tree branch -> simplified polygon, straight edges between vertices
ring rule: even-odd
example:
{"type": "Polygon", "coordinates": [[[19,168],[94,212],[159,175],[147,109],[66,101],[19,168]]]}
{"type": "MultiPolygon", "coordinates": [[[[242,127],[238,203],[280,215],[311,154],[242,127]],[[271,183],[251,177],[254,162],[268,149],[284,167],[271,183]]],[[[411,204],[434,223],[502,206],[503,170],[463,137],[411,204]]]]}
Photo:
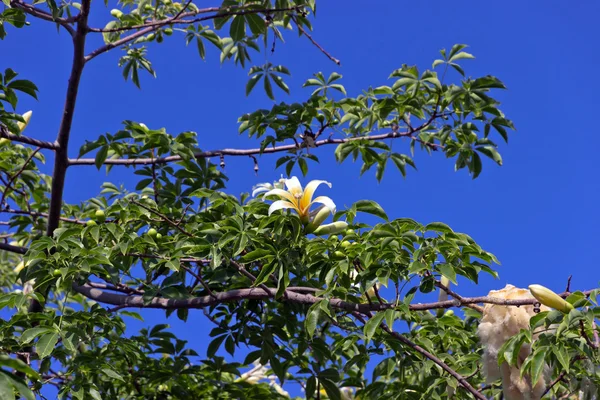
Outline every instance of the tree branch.
{"type": "MultiPolygon", "coordinates": [[[[225,302],[240,301],[249,299],[262,300],[274,298],[277,288],[262,287],[258,288],[238,289],[224,292],[213,292],[213,296],[206,296],[183,299],[154,298],[149,304],[144,304],[142,296],[128,296],[109,293],[86,284],[81,286],[74,285],[73,289],[87,297],[98,302],[118,306],[141,308],[176,309],[182,308],[193,309],[199,309],[225,302]]],[[[394,308],[393,303],[383,303],[361,304],[347,302],[336,298],[328,299],[331,307],[351,312],[367,313],[373,311],[379,311],[394,308]]],[[[538,300],[534,299],[527,299],[509,300],[486,296],[463,298],[465,304],[485,303],[509,306],[532,305],[538,300]]],[[[295,288],[287,288],[289,297],[283,300],[297,303],[310,305],[322,300],[324,298],[298,292],[315,292],[314,288],[295,288]]],[[[459,306],[457,299],[441,302],[409,304],[410,311],[422,311],[434,309],[455,307],[459,306]]],[[[588,295],[591,291],[582,292],[588,295]]]]}
{"type": "Polygon", "coordinates": [[[14,175],[10,177],[8,182],[6,183],[6,187],[2,194],[2,196],[0,199],[0,208],[3,208],[4,206],[5,199],[11,189],[14,190],[11,186],[14,182],[25,169],[26,167],[33,158],[41,149],[41,147],[39,147],[33,151],[25,161],[22,166],[14,175]]]}
{"type": "Polygon", "coordinates": [[[59,146],[55,143],[47,142],[21,135],[16,135],[12,133],[8,132],[4,126],[0,126],[0,138],[4,138],[8,139],[12,141],[19,142],[51,150],[56,150],[59,146]]]}
{"type": "Polygon", "coordinates": [[[177,19],[174,17],[158,21],[151,21],[142,25],[128,27],[109,29],[89,28],[89,32],[114,32],[138,29],[140,30],[116,41],[102,46],[88,54],[85,58],[86,62],[103,53],[132,41],[161,27],[166,25],[183,24],[189,25],[194,23],[227,16],[251,14],[276,12],[297,10],[299,6],[294,7],[277,9],[255,9],[226,12],[208,16],[191,19],[181,19],[186,17],[211,12],[218,12],[224,10],[220,7],[212,7],[203,9],[193,12],[183,13],[177,19]]]}
{"type": "MultiPolygon", "coordinates": [[[[46,213],[32,211],[20,210],[9,209],[7,210],[1,210],[0,213],[4,212],[5,213],[21,215],[29,215],[35,217],[40,217],[47,218],[50,216],[46,213]]],[[[63,217],[59,217],[59,220],[65,222],[83,225],[87,224],[85,221],[81,221],[77,219],[63,217]]]]}
{"type": "Polygon", "coordinates": [[[26,253],[28,249],[25,247],[20,246],[16,246],[0,242],[0,250],[6,251],[19,254],[26,254],[26,253]]]}
{"type": "Polygon", "coordinates": [[[75,35],[75,30],[70,24],[76,20],[74,18],[64,19],[65,18],[54,17],[50,14],[43,10],[37,8],[20,0],[11,0],[10,3],[11,6],[22,10],[26,13],[40,19],[47,21],[54,22],[60,25],[68,31],[71,36],[75,35]]]}
{"type": "MultiPolygon", "coordinates": [[[[295,150],[299,148],[296,144],[289,144],[262,149],[258,148],[250,149],[227,149],[199,152],[194,154],[196,158],[210,158],[224,156],[246,156],[268,154],[295,150]]],[[[337,139],[329,138],[314,142],[315,147],[335,144],[339,145],[344,143],[363,140],[370,141],[375,141],[405,137],[411,138],[431,148],[439,149],[444,147],[442,145],[424,142],[412,135],[420,129],[414,131],[400,132],[392,132],[383,134],[366,136],[353,137],[341,139],[337,139]]],[[[148,158],[114,159],[109,159],[105,160],[104,165],[138,165],[165,164],[180,161],[181,156],[166,156],[168,157],[148,158]]],[[[95,165],[95,158],[86,158],[84,159],[69,159],[69,165],[95,165]]],[[[428,125],[423,125],[421,130],[428,125]]]]}
{"type": "Polygon", "coordinates": [[[54,169],[52,182],[51,195],[47,228],[47,235],[51,237],[54,231],[59,225],[64,187],[65,177],[68,164],[68,146],[72,123],[78,92],[80,79],[82,74],[85,63],[85,41],[88,28],[87,23],[90,7],[91,0],[83,0],[80,13],[78,17],[77,29],[73,38],[74,52],[71,73],[68,81],[67,94],[63,111],[63,115],[56,141],[57,147],[55,157],[54,169]]]}
{"type": "Polygon", "coordinates": [[[315,46],[326,56],[332,61],[339,66],[341,65],[341,61],[338,59],[334,57],[315,41],[311,35],[307,33],[305,29],[298,22],[295,16],[292,16],[292,18],[296,24],[300,32],[306,36],[311,42],[314,46],[315,46]]]}
{"type": "Polygon", "coordinates": [[[482,400],[488,400],[485,396],[479,392],[461,375],[446,364],[440,359],[431,353],[421,347],[404,336],[390,329],[386,324],[382,323],[381,325],[382,329],[396,339],[432,361],[438,365],[457,380],[461,385],[477,399],[482,400]]]}

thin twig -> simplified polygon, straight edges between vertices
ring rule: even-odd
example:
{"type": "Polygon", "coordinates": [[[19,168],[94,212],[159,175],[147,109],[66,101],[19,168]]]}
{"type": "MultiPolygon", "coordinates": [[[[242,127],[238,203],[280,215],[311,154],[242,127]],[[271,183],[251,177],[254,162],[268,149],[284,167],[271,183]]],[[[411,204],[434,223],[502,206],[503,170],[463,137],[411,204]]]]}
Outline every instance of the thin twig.
{"type": "Polygon", "coordinates": [[[461,385],[477,399],[482,400],[487,400],[487,398],[479,392],[461,375],[446,364],[440,359],[404,336],[392,330],[384,322],[380,325],[383,330],[398,340],[435,363],[456,379],[459,383],[461,385]]]}
{"type": "Polygon", "coordinates": [[[216,298],[216,297],[213,292],[208,285],[202,278],[199,274],[197,274],[189,268],[183,264],[181,263],[180,262],[180,266],[191,275],[196,278],[197,281],[201,283],[203,287],[207,290],[208,293],[211,297],[216,298]]]}
{"type": "Polygon", "coordinates": [[[566,287],[565,292],[570,292],[570,288],[572,276],[571,274],[568,278],[568,279],[566,287]]]}
{"type": "Polygon", "coordinates": [[[296,17],[292,15],[292,18],[296,24],[300,32],[306,36],[311,42],[315,47],[316,47],[326,56],[332,61],[339,66],[341,65],[341,61],[338,59],[334,57],[315,41],[313,37],[309,34],[306,31],[298,22],[296,17]]]}
{"type": "MultiPolygon", "coordinates": [[[[0,210],[0,213],[4,212],[5,213],[20,215],[29,215],[33,217],[37,217],[48,218],[49,214],[41,212],[30,211],[22,210],[9,209],[7,210],[0,210]]],[[[81,220],[63,217],[59,217],[59,220],[65,222],[76,224],[84,225],[87,223],[81,220]]]]}
{"type": "Polygon", "coordinates": [[[3,207],[5,200],[6,197],[8,193],[12,188],[12,186],[11,186],[20,175],[25,169],[26,167],[33,158],[41,149],[41,147],[38,147],[37,149],[33,151],[25,161],[19,170],[11,177],[10,178],[6,185],[6,187],[4,191],[0,200],[0,207],[3,207]]]}
{"type": "Polygon", "coordinates": [[[174,227],[184,234],[189,237],[196,237],[182,228],[175,222],[170,219],[165,215],[156,210],[153,209],[137,201],[132,199],[131,202],[137,205],[158,216],[170,225],[174,227]]]}
{"type": "Polygon", "coordinates": [[[597,349],[598,347],[596,343],[591,341],[585,330],[585,326],[583,320],[579,320],[581,334],[582,336],[585,340],[588,345],[594,349],[597,349]]]}

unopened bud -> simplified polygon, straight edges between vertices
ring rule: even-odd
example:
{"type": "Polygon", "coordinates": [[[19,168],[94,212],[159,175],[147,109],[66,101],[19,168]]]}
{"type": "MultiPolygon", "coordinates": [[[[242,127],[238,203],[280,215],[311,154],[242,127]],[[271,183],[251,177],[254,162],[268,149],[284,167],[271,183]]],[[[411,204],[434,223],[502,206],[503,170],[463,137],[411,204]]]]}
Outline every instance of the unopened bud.
{"type": "Polygon", "coordinates": [[[24,120],[24,122],[17,122],[18,127],[20,132],[23,132],[24,130],[27,126],[30,120],[32,115],[32,111],[28,111],[22,115],[22,117],[24,120]]]}
{"type": "Polygon", "coordinates": [[[307,225],[306,230],[307,234],[312,232],[320,226],[330,214],[331,210],[327,207],[322,207],[315,216],[311,222],[307,225]]]}
{"type": "Polygon", "coordinates": [[[574,308],[572,304],[569,303],[562,298],[551,290],[541,285],[534,284],[529,286],[529,289],[531,293],[539,302],[548,307],[567,313],[574,308]]]}
{"type": "Polygon", "coordinates": [[[320,226],[313,232],[316,235],[323,235],[336,234],[346,230],[348,226],[348,224],[344,221],[337,221],[332,223],[320,226]]]}

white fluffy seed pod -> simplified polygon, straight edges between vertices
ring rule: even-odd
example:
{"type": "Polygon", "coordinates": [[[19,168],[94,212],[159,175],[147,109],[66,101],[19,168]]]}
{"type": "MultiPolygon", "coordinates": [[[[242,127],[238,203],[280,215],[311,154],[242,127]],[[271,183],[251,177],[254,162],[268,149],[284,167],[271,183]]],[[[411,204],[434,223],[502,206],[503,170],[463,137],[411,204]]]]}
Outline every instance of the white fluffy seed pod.
{"type": "MultiPolygon", "coordinates": [[[[526,343],[521,347],[516,366],[510,367],[506,362],[498,367],[498,351],[507,340],[518,334],[520,330],[529,328],[529,319],[535,315],[532,305],[516,307],[486,304],[483,311],[483,315],[479,325],[478,332],[481,341],[484,347],[484,370],[488,384],[502,377],[504,400],[539,400],[545,391],[549,368],[545,367],[544,372],[538,382],[532,383],[530,378],[526,375],[520,378],[520,367],[531,351],[530,345],[526,343]]],[[[508,300],[523,299],[534,299],[529,290],[517,288],[509,283],[504,289],[490,291],[489,296],[508,300]]],[[[550,310],[542,305],[539,310],[544,311],[550,310]]],[[[534,335],[532,339],[536,340],[538,335],[534,335]]]]}

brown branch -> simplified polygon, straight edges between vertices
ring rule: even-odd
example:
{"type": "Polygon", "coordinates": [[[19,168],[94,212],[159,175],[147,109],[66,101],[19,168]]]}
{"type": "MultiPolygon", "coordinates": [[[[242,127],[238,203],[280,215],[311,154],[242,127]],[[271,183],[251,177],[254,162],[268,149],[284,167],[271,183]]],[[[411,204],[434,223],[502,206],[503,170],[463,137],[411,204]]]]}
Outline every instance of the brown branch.
{"type": "Polygon", "coordinates": [[[449,295],[454,298],[462,305],[464,304],[465,306],[473,309],[481,313],[483,313],[483,307],[479,306],[480,305],[464,303],[462,302],[466,299],[457,293],[451,290],[446,286],[441,283],[441,282],[436,280],[435,282],[435,286],[436,286],[442,290],[443,290],[449,295]]]}
{"type": "MultiPolygon", "coordinates": [[[[4,212],[5,213],[20,215],[29,215],[35,217],[39,217],[48,218],[50,214],[39,212],[20,210],[9,209],[7,210],[1,210],[0,213],[4,212]]],[[[76,219],[64,217],[59,217],[59,220],[65,222],[83,225],[87,222],[76,219]]]]}
{"type": "Polygon", "coordinates": [[[594,349],[598,349],[598,347],[596,343],[591,341],[585,330],[585,326],[583,321],[581,320],[579,321],[581,334],[582,336],[585,340],[588,345],[594,349]]]}
{"type": "MultiPolygon", "coordinates": [[[[296,144],[289,144],[262,149],[258,148],[250,149],[233,149],[229,148],[218,150],[198,152],[193,155],[197,158],[207,158],[220,157],[221,155],[234,156],[244,156],[268,154],[295,150],[298,148],[296,144]]],[[[410,137],[429,147],[436,148],[443,148],[443,146],[433,143],[426,143],[411,135],[428,125],[424,125],[415,131],[399,132],[392,132],[383,134],[336,139],[330,138],[321,140],[314,143],[316,147],[327,145],[338,144],[361,140],[372,141],[405,137],[410,137]]],[[[109,159],[105,160],[104,165],[136,165],[163,164],[180,161],[181,156],[166,156],[168,157],[148,158],[114,159],[109,159]]],[[[95,158],[86,158],[84,159],[69,159],[69,165],[95,165],[95,158]]]]}
{"type": "Polygon", "coordinates": [[[72,18],[64,19],[66,18],[55,17],[43,10],[37,8],[20,0],[11,0],[10,3],[11,6],[22,10],[26,13],[37,18],[47,21],[54,22],[60,25],[68,31],[71,36],[75,35],[75,30],[70,24],[74,22],[76,18],[72,18]]]}
{"type": "Polygon", "coordinates": [[[186,266],[180,263],[180,265],[182,268],[196,279],[196,281],[201,283],[211,297],[215,298],[215,296],[213,292],[208,285],[199,274],[197,274],[189,268],[186,266]]]}
{"type": "Polygon", "coordinates": [[[68,146],[74,113],[79,88],[79,84],[85,63],[85,43],[88,26],[87,23],[90,7],[91,0],[83,0],[80,13],[78,17],[77,29],[73,38],[73,45],[74,49],[72,66],[70,76],[68,82],[67,93],[62,117],[56,142],[57,146],[56,150],[51,192],[51,196],[47,229],[47,235],[51,237],[54,231],[59,225],[66,172],[68,164],[68,146]]]}
{"type": "Polygon", "coordinates": [[[565,292],[570,292],[570,288],[572,277],[572,276],[571,274],[568,278],[566,287],[565,292]]]}
{"type": "MultiPolygon", "coordinates": [[[[214,296],[207,296],[184,299],[177,299],[155,298],[146,306],[141,296],[128,296],[106,293],[99,289],[86,284],[82,286],[73,286],[74,290],[95,301],[118,306],[144,308],[173,309],[185,308],[190,309],[198,309],[224,302],[229,302],[249,299],[262,300],[273,298],[278,289],[265,287],[258,288],[239,289],[223,292],[214,292],[214,296]]],[[[380,311],[394,308],[393,304],[389,303],[379,304],[352,303],[334,298],[329,300],[331,307],[352,312],[366,313],[373,311],[380,311]]],[[[284,300],[302,304],[313,304],[324,299],[323,298],[300,292],[314,292],[319,289],[305,287],[291,287],[286,290],[289,297],[284,300]]],[[[537,299],[526,299],[510,300],[485,296],[468,298],[464,297],[464,303],[472,304],[477,303],[484,303],[511,306],[532,305],[537,299]]],[[[409,304],[409,311],[422,311],[434,309],[455,307],[459,305],[457,300],[450,300],[441,302],[409,304]]],[[[236,263],[240,268],[240,272],[252,280],[256,278],[238,263],[236,263]]],[[[591,291],[582,292],[588,295],[591,291]]]]}
{"type": "Polygon", "coordinates": [[[8,193],[12,188],[12,186],[11,186],[19,176],[25,169],[26,167],[33,158],[41,149],[41,147],[38,147],[37,149],[33,151],[25,161],[20,169],[13,176],[8,179],[10,180],[6,183],[6,187],[0,199],[0,207],[3,207],[5,200],[6,197],[8,193]]]}
{"type": "Polygon", "coordinates": [[[311,42],[312,44],[316,47],[326,56],[332,61],[339,66],[341,65],[341,61],[338,59],[334,57],[315,41],[311,35],[307,33],[300,23],[298,23],[297,18],[293,15],[292,18],[296,24],[300,32],[306,36],[311,42]]]}
{"type": "Polygon", "coordinates": [[[100,47],[90,53],[85,57],[85,61],[88,61],[103,53],[132,41],[139,37],[156,30],[162,26],[168,25],[181,24],[189,25],[198,22],[219,18],[227,16],[287,11],[293,11],[300,7],[296,7],[277,9],[258,9],[235,11],[217,14],[209,16],[190,19],[181,19],[181,17],[185,18],[189,16],[197,15],[201,13],[215,12],[222,11],[222,7],[212,7],[193,12],[183,13],[178,19],[170,18],[159,21],[151,21],[142,25],[110,29],[89,28],[89,32],[114,32],[139,29],[139,31],[113,42],[100,47]]]}
{"type": "Polygon", "coordinates": [[[476,389],[461,375],[446,364],[440,359],[431,353],[421,347],[404,336],[390,329],[386,324],[382,323],[381,325],[382,329],[393,337],[427,358],[435,363],[456,379],[461,385],[477,399],[482,400],[487,400],[487,398],[476,389]]]}
{"type": "Polygon", "coordinates": [[[28,249],[26,247],[10,245],[10,244],[0,242],[0,250],[25,255],[28,249]]]}
{"type": "Polygon", "coordinates": [[[238,15],[255,14],[267,14],[275,12],[297,11],[303,7],[298,6],[282,8],[262,9],[252,8],[252,4],[248,10],[248,6],[231,6],[226,8],[238,11],[218,12],[224,9],[220,7],[211,7],[185,13],[180,12],[174,16],[163,20],[151,20],[143,24],[106,29],[104,28],[90,28],[89,32],[99,33],[120,32],[143,29],[152,27],[155,29],[166,25],[183,24],[191,24],[217,18],[229,17],[238,15]],[[184,18],[191,17],[196,15],[209,13],[211,12],[219,13],[214,15],[192,19],[182,19],[184,18]]]}
{"type": "Polygon", "coordinates": [[[58,146],[56,143],[52,143],[21,135],[16,135],[7,131],[5,127],[1,126],[0,129],[0,138],[4,138],[8,139],[12,141],[23,143],[51,150],[56,150],[58,146]]]}

